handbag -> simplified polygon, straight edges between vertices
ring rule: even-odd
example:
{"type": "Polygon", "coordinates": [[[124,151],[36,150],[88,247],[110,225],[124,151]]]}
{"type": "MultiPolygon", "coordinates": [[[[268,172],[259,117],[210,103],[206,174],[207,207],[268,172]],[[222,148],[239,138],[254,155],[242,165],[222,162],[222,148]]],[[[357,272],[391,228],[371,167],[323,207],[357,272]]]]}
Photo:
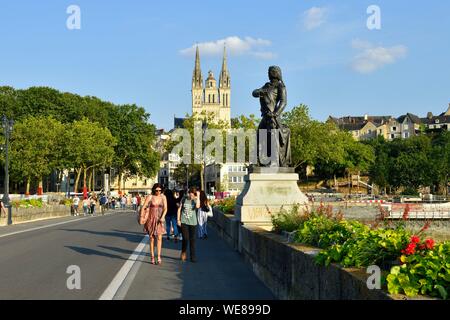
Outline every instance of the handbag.
{"type": "Polygon", "coordinates": [[[141,225],[145,225],[149,217],[150,212],[149,203],[151,200],[151,196],[149,196],[150,198],[149,202],[145,201],[144,204],[146,203],[146,205],[142,207],[138,216],[138,223],[141,225]]]}
{"type": "Polygon", "coordinates": [[[213,211],[211,207],[209,207],[209,210],[207,212],[207,217],[213,218],[211,217],[215,216],[213,215],[213,211]]]}

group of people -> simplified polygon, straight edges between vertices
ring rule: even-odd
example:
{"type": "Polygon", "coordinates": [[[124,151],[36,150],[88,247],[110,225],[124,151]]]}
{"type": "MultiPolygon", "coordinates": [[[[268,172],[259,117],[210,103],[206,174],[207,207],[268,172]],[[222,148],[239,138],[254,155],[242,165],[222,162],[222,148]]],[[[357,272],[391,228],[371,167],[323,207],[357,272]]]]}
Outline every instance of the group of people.
{"type": "Polygon", "coordinates": [[[164,234],[170,241],[172,231],[175,242],[182,241],[181,252],[181,261],[187,261],[187,250],[189,245],[190,262],[197,262],[196,251],[196,238],[203,239],[207,239],[207,219],[212,216],[212,210],[205,192],[192,187],[186,192],[182,192],[174,190],[168,190],[164,191],[162,186],[158,183],[153,186],[151,195],[146,197],[140,210],[141,215],[145,208],[149,208],[149,215],[147,220],[144,225],[144,231],[149,234],[150,242],[150,255],[152,264],[162,264],[161,255],[162,245],[162,241],[164,234]],[[156,259],[154,254],[155,240],[157,248],[157,254],[156,259]]]}
{"type": "Polygon", "coordinates": [[[81,200],[79,196],[75,195],[72,199],[72,214],[75,216],[79,216],[81,211],[85,215],[96,215],[96,208],[100,207],[100,211],[102,215],[109,209],[126,209],[131,203],[132,209],[136,211],[140,207],[142,197],[138,194],[136,194],[131,197],[126,195],[122,195],[118,197],[108,196],[104,193],[98,195],[94,193],[81,200]]]}

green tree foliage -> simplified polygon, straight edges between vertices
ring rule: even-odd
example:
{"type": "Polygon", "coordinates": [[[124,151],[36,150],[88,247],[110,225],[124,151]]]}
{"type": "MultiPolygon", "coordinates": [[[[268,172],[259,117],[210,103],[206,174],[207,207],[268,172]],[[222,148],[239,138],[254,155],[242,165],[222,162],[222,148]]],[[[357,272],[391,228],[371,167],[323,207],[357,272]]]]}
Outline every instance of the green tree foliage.
{"type": "Polygon", "coordinates": [[[64,136],[66,143],[65,153],[68,163],[77,170],[77,177],[75,186],[78,186],[78,182],[83,172],[83,186],[86,187],[87,171],[95,167],[107,167],[112,164],[114,157],[114,147],[116,144],[116,140],[108,129],[103,127],[98,123],[85,119],[74,122],[68,126],[66,134],[64,136]]]}
{"type": "Polygon", "coordinates": [[[108,117],[108,127],[111,131],[112,135],[116,138],[117,142],[115,149],[114,166],[118,168],[119,172],[119,186],[121,186],[122,179],[137,175],[141,175],[149,177],[156,175],[159,166],[159,156],[154,148],[155,142],[155,133],[156,129],[154,125],[148,123],[150,115],[142,108],[135,105],[122,105],[115,108],[111,108],[108,117]]]}
{"type": "Polygon", "coordinates": [[[291,129],[291,149],[293,166],[305,170],[307,165],[315,165],[320,158],[325,162],[327,162],[337,155],[334,146],[336,131],[335,127],[329,123],[323,123],[311,119],[308,106],[302,104],[295,107],[290,111],[283,113],[283,122],[291,129]]]}
{"type": "Polygon", "coordinates": [[[412,194],[417,194],[419,189],[425,187],[430,187],[432,192],[436,192],[446,193],[450,169],[449,161],[450,157],[450,132],[444,132],[433,136],[422,135],[412,137],[408,139],[398,139],[388,142],[383,139],[379,139],[369,142],[375,149],[376,160],[369,170],[371,180],[376,184],[385,189],[389,188],[395,191],[403,190],[403,193],[412,194]]]}
{"type": "Polygon", "coordinates": [[[42,177],[51,173],[52,170],[56,168],[61,164],[63,153],[63,141],[61,138],[64,132],[64,125],[50,116],[46,117],[40,116],[36,117],[30,116],[15,124],[11,139],[11,146],[10,150],[11,158],[11,175],[18,180],[25,180],[27,185],[26,190],[29,194],[30,184],[33,179],[41,181],[42,177]]]}
{"type": "MultiPolygon", "coordinates": [[[[121,178],[136,175],[141,175],[149,177],[154,176],[159,168],[159,157],[154,149],[155,135],[155,127],[149,122],[150,116],[144,109],[135,105],[115,105],[91,96],[82,97],[71,93],[63,93],[49,87],[33,87],[22,90],[17,90],[11,87],[0,87],[0,115],[5,115],[19,123],[31,117],[42,119],[55,119],[67,128],[57,136],[69,145],[72,141],[71,148],[66,149],[57,165],[47,166],[51,169],[79,169],[80,160],[70,150],[77,150],[81,151],[83,144],[86,149],[86,140],[94,147],[100,150],[99,141],[88,137],[80,136],[72,138],[70,134],[75,129],[82,125],[86,128],[90,126],[97,133],[101,132],[100,128],[106,130],[99,137],[104,137],[110,146],[115,146],[112,162],[108,160],[110,153],[106,151],[105,158],[109,161],[103,161],[102,166],[109,165],[116,165],[121,173],[121,178]],[[114,141],[104,135],[107,131],[114,136],[114,141]]],[[[86,163],[86,167],[98,166],[99,162],[89,158],[90,164],[86,163]]],[[[21,181],[22,177],[12,176],[12,181],[16,178],[21,181]]]]}

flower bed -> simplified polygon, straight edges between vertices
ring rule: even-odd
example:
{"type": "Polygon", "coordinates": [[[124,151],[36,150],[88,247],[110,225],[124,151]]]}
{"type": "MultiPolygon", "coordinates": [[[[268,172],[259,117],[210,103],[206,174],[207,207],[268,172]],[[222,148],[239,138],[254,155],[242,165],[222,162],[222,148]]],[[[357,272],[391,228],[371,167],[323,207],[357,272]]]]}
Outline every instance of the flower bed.
{"type": "Polygon", "coordinates": [[[301,212],[296,208],[289,212],[282,210],[277,214],[271,216],[275,232],[293,232],[293,242],[316,246],[322,249],[316,258],[316,263],[327,266],[334,262],[346,267],[367,267],[371,265],[377,265],[387,271],[382,280],[391,294],[404,293],[411,297],[420,294],[447,299],[450,288],[450,242],[435,244],[433,239],[421,240],[419,236],[428,228],[428,224],[414,236],[412,231],[406,229],[404,223],[400,222],[380,227],[376,225],[369,226],[357,221],[347,221],[342,218],[342,214],[333,215],[331,207],[322,206],[313,212],[301,212]]]}
{"type": "Polygon", "coordinates": [[[22,208],[42,208],[44,205],[42,199],[29,199],[25,200],[13,200],[12,203],[12,207],[17,208],[15,209],[22,208]]]}
{"type": "Polygon", "coordinates": [[[222,212],[226,214],[234,214],[234,210],[236,203],[236,199],[232,197],[221,200],[219,200],[215,205],[216,208],[222,212]]]}

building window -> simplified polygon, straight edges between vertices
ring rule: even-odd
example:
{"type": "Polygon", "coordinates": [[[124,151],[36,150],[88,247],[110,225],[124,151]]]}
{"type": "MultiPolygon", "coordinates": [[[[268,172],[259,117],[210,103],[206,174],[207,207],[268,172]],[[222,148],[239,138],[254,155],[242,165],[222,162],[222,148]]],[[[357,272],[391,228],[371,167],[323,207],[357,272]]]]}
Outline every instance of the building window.
{"type": "Polygon", "coordinates": [[[403,127],[404,130],[409,130],[409,127],[406,123],[403,127]]]}
{"type": "Polygon", "coordinates": [[[404,138],[409,138],[409,133],[407,132],[404,133],[404,138]]]}
{"type": "Polygon", "coordinates": [[[392,127],[392,131],[397,131],[397,127],[392,127]]]}

